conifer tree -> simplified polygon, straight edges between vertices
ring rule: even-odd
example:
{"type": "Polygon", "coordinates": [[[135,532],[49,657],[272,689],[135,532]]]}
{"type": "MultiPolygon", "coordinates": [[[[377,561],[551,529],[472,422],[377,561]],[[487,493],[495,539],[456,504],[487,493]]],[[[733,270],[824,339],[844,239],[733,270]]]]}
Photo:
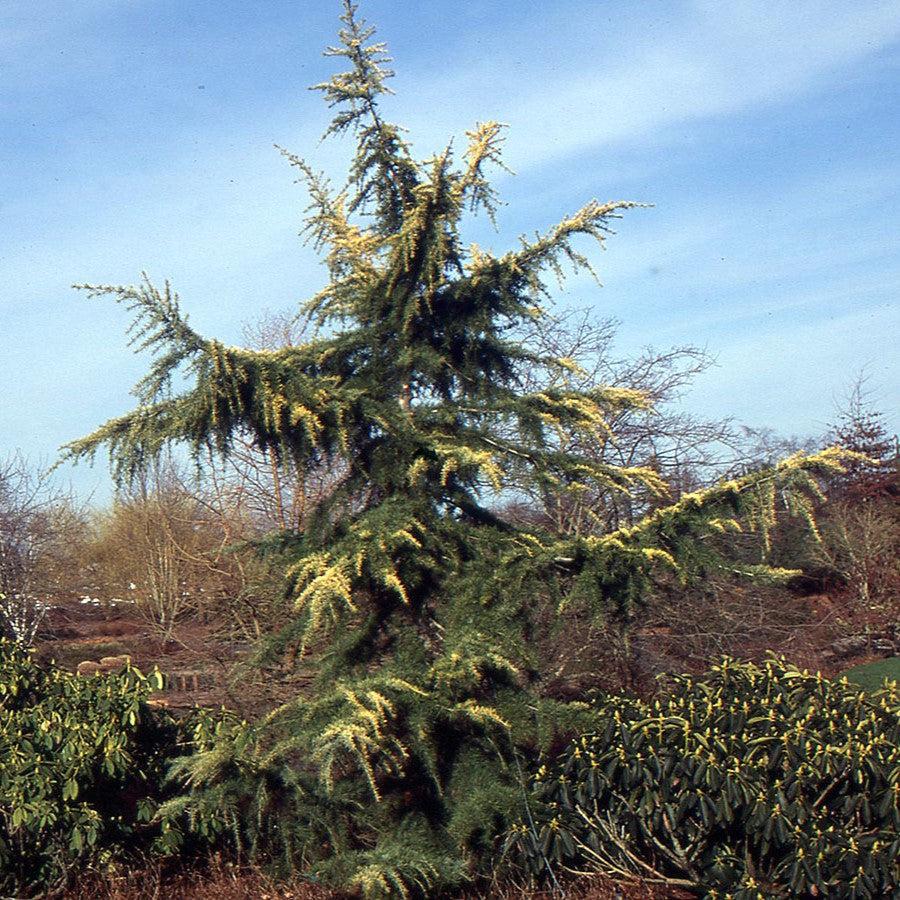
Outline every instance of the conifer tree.
{"type": "Polygon", "coordinates": [[[285,555],[292,624],[271,639],[262,663],[290,650],[313,657],[318,675],[314,690],[214,744],[185,766],[186,794],[162,811],[174,829],[180,816],[201,832],[227,828],[240,844],[311,866],[370,895],[420,893],[469,877],[520,801],[519,756],[588,711],[543,697],[532,651],[539,605],[583,603],[595,615],[626,621],[660,566],[687,576],[707,559],[702,536],[746,524],[767,533],[778,497],[807,517],[818,473],[840,466],[835,453],[794,457],[774,469],[682,498],[634,526],[600,536],[564,540],[504,522],[492,510],[510,472],[527,470],[536,483],[574,492],[591,481],[622,493],[638,488],[665,496],[665,486],[651,469],[620,467],[559,451],[559,434],[579,432],[588,440],[612,441],[606,421],[617,410],[647,404],[640,392],[618,388],[575,388],[570,360],[543,357],[516,340],[516,327],[539,318],[551,296],[546,279],[591,267],[583,246],[604,243],[614,220],[636,203],[591,201],[555,226],[499,256],[462,242],[458,227],[467,210],[494,216],[498,204],[487,170],[500,165],[503,127],[494,121],[475,126],[459,159],[449,145],[424,162],[416,159],[400,128],[384,119],[380,102],[388,91],[390,57],[346,0],[339,45],[326,51],[347,68],[317,87],[335,113],[327,135],[351,135],[357,150],[346,184],[335,189],[302,159],[284,151],[310,191],[307,235],[323,255],[329,282],[304,308],[320,329],[309,342],[271,352],[229,347],[192,330],[171,287],[81,285],[90,295],[110,295],[134,312],[133,344],[156,353],[149,374],[137,385],[138,407],[67,448],[78,459],[107,447],[118,479],[131,479],[170,444],[186,444],[200,460],[209,452],[226,455],[239,434],[303,472],[338,461],[345,476],[318,506],[302,533],[284,532],[268,542],[285,555]],[[548,389],[523,392],[524,373],[537,366],[558,374],[548,389]]]}
{"type": "Polygon", "coordinates": [[[849,461],[846,473],[836,479],[831,488],[831,494],[851,500],[885,497],[897,492],[897,438],[889,434],[885,426],[883,414],[872,406],[867,390],[865,373],[859,373],[851,385],[844,402],[838,409],[837,421],[830,427],[828,438],[833,444],[855,451],[860,457],[849,461]]]}

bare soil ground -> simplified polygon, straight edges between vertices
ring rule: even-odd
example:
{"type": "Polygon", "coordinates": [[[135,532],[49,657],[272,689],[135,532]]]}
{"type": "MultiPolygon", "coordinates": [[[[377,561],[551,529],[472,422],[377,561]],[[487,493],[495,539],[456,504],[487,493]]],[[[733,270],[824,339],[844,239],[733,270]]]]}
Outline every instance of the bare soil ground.
{"type": "Polygon", "coordinates": [[[196,620],[188,621],[176,628],[172,640],[163,642],[143,618],[130,605],[85,604],[79,599],[60,600],[53,606],[36,643],[38,655],[74,672],[81,661],[98,661],[104,657],[130,655],[132,664],[146,674],[157,668],[167,676],[168,685],[162,696],[166,704],[176,708],[196,705],[240,707],[241,703],[231,687],[231,671],[240,658],[242,648],[229,645],[219,637],[211,624],[196,620]]]}
{"type": "MultiPolygon", "coordinates": [[[[194,618],[177,625],[170,640],[163,642],[151,626],[130,604],[84,603],[78,597],[59,599],[52,609],[37,640],[37,654],[75,672],[79,662],[123,655],[131,656],[132,664],[147,674],[156,667],[166,676],[167,684],[157,701],[174,709],[187,709],[196,705],[216,707],[223,705],[248,718],[295,694],[300,685],[309,679],[302,674],[268,681],[249,679],[246,673],[235,676],[236,665],[247,656],[250,646],[233,643],[222,636],[221,623],[194,618]]],[[[776,651],[785,653],[793,663],[831,675],[880,657],[863,651],[838,659],[827,649],[836,635],[836,623],[841,617],[841,601],[823,593],[805,597],[785,597],[780,616],[794,619],[788,639],[776,651]]],[[[701,660],[688,651],[689,636],[681,633],[681,627],[647,629],[653,632],[650,642],[667,670],[699,671],[701,660]]],[[[771,643],[757,646],[742,633],[743,654],[762,659],[771,643]]],[[[771,617],[772,610],[762,609],[760,623],[771,617]]],[[[638,649],[649,635],[639,634],[635,642],[638,649]]],[[[760,635],[756,637],[772,641],[776,634],[760,635]]],[[[712,647],[702,646],[703,651],[716,653],[712,647]]]]}

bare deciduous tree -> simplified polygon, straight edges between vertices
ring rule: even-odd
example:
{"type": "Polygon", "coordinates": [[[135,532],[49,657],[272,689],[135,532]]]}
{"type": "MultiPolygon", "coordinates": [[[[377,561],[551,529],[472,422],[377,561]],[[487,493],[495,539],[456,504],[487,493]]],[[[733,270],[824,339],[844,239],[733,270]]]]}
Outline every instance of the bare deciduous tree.
{"type": "Polygon", "coordinates": [[[110,510],[98,516],[89,559],[99,575],[100,586],[109,595],[133,600],[137,611],[164,642],[170,640],[179,621],[199,611],[216,599],[239,589],[239,575],[224,552],[228,537],[197,500],[196,493],[185,488],[182,473],[170,462],[144,476],[127,490],[121,489],[110,510]]]}
{"type": "Polygon", "coordinates": [[[867,635],[873,619],[895,619],[898,608],[898,589],[900,585],[900,524],[895,501],[866,498],[836,503],[830,508],[821,528],[821,541],[815,545],[815,552],[818,559],[843,579],[849,589],[852,611],[865,627],[867,635]]]}
{"type": "Polygon", "coordinates": [[[67,492],[54,486],[45,472],[33,466],[20,454],[13,453],[0,463],[0,626],[10,637],[27,645],[32,644],[56,592],[63,588],[73,547],[81,538],[83,519],[67,492]]]}
{"type": "Polygon", "coordinates": [[[583,433],[560,433],[559,448],[562,452],[582,455],[614,467],[646,466],[655,470],[670,487],[669,498],[661,498],[648,491],[635,490],[630,493],[614,490],[554,491],[523,482],[517,492],[526,500],[512,505],[513,515],[532,515],[536,513],[559,534],[604,533],[635,521],[663,500],[667,502],[708,482],[733,454],[738,434],[730,420],[705,420],[681,409],[680,400],[694,380],[715,364],[713,358],[701,348],[686,346],[663,350],[648,347],[633,357],[616,355],[614,343],[619,323],[615,319],[597,317],[590,311],[578,310],[545,319],[526,336],[528,346],[544,357],[569,359],[578,365],[562,376],[558,367],[546,370],[534,365],[523,374],[527,391],[559,386],[561,376],[576,390],[588,390],[597,385],[637,389],[647,398],[648,407],[611,410],[608,418],[609,434],[596,434],[587,439],[583,433]]]}

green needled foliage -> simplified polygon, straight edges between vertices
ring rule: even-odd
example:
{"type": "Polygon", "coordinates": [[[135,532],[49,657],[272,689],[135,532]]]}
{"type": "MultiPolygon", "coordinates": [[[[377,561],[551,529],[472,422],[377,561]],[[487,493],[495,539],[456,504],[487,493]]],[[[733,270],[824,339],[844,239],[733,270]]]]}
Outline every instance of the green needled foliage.
{"type": "Polygon", "coordinates": [[[136,388],[138,407],[67,448],[71,457],[90,457],[105,446],[120,480],[131,478],[170,444],[187,444],[201,461],[208,452],[227,454],[235,437],[249,437],[303,474],[332,462],[346,475],[318,505],[305,531],[272,537],[285,557],[294,622],[270,644],[268,658],[286,651],[314,654],[320,676],[313,695],[300,697],[184,767],[187,794],[167,812],[194,826],[206,815],[248,848],[260,849],[256,836],[265,828],[269,845],[297,865],[317,865],[330,879],[372,895],[422,893],[468,876],[517,810],[522,793],[514,755],[587,718],[588,708],[542,698],[533,647],[541,603],[586,603],[596,615],[626,621],[659,567],[686,576],[709,559],[702,538],[744,522],[766,534],[782,496],[805,516],[817,491],[816,475],[841,468],[836,453],[793,458],[778,468],[687,497],[634,527],[603,537],[569,540],[503,523],[491,509],[513,473],[552,491],[575,491],[592,480],[622,492],[637,488],[665,497],[665,486],[650,469],[618,467],[560,452],[561,436],[576,432],[595,442],[613,439],[606,421],[619,409],[647,405],[640,392],[599,386],[587,391],[572,388],[573,361],[540,356],[516,340],[517,328],[542,316],[550,280],[591,265],[580,245],[603,244],[614,220],[637,203],[592,201],[554,227],[498,257],[460,239],[463,215],[479,211],[493,218],[496,200],[486,170],[501,163],[502,125],[477,124],[460,159],[449,146],[425,161],[416,160],[397,126],[384,121],[379,102],[387,91],[389,58],[347,1],[338,46],[327,51],[348,68],[317,88],[336,113],[327,135],[351,135],[358,149],[345,186],[335,189],[300,158],[284,153],[310,190],[307,236],[323,255],[330,280],[303,310],[320,327],[312,341],[276,351],[249,351],[201,337],[189,325],[171,288],[84,286],[90,295],[110,295],[134,311],[133,343],[156,354],[151,370],[136,388]],[[556,375],[545,390],[524,392],[524,375],[536,368],[556,375]],[[292,826],[267,827],[269,811],[292,803],[292,826]]]}

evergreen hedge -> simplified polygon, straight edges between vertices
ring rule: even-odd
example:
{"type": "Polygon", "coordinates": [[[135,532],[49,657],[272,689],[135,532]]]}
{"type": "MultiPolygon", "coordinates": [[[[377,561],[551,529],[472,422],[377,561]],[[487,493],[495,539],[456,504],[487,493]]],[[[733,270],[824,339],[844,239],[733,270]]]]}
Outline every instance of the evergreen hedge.
{"type": "Polygon", "coordinates": [[[509,838],[506,849],[538,875],[554,871],[601,871],[618,877],[644,878],[694,889],[710,897],[752,898],[816,896],[862,898],[897,896],[900,891],[900,695],[896,682],[870,694],[842,679],[834,681],[773,660],[760,667],[727,659],[704,677],[679,676],[666,694],[650,702],[623,696],[597,698],[600,725],[539,769],[533,783],[533,803],[509,838]]]}
{"type": "Polygon", "coordinates": [[[151,691],[161,686],[158,673],[147,677],[129,666],[121,674],[78,676],[55,666],[38,666],[32,653],[17,643],[0,638],[0,893],[22,896],[42,893],[66,880],[68,873],[97,861],[110,861],[126,849],[134,850],[158,834],[158,828],[145,824],[163,793],[163,781],[168,762],[178,751],[179,728],[171,717],[152,708],[146,702],[151,691]]]}

